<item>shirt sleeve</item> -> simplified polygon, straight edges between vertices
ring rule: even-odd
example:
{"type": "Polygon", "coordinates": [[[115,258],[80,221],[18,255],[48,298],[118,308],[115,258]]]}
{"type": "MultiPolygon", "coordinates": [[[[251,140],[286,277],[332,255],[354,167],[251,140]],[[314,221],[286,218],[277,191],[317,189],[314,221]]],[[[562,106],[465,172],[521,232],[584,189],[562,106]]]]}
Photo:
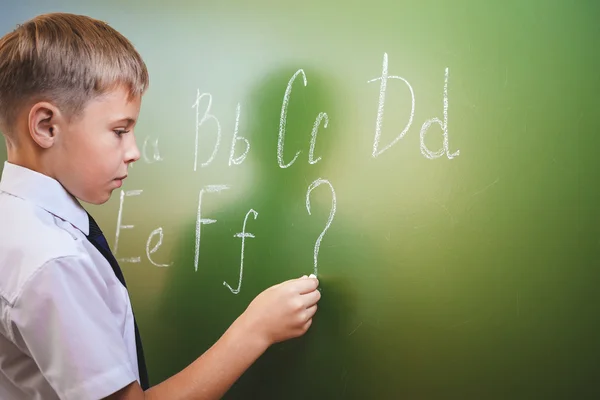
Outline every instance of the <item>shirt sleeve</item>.
{"type": "Polygon", "coordinates": [[[104,299],[108,292],[106,284],[98,273],[90,258],[74,256],[55,259],[47,263],[32,276],[15,302],[10,315],[14,340],[28,351],[49,383],[61,398],[66,400],[101,399],[121,389],[137,379],[129,357],[123,335],[116,320],[104,299]]]}

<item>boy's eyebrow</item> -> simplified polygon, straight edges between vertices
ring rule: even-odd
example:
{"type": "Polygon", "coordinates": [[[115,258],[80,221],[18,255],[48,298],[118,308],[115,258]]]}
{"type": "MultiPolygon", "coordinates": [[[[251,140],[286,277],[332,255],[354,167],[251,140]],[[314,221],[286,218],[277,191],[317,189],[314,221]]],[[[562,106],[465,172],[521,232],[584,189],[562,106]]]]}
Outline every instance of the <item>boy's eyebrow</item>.
{"type": "Polygon", "coordinates": [[[126,117],[115,121],[114,123],[120,123],[124,122],[125,124],[129,126],[135,124],[136,120],[132,118],[128,117],[126,117]]]}

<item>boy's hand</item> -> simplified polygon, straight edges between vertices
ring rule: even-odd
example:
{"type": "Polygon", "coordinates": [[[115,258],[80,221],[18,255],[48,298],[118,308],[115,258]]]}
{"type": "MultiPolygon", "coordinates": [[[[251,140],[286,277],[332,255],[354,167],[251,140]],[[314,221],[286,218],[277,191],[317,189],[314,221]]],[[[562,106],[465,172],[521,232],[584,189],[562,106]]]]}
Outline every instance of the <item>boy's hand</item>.
{"type": "Polygon", "coordinates": [[[303,335],[308,329],[312,323],[312,319],[317,309],[317,303],[322,295],[317,289],[319,281],[312,274],[310,278],[305,276],[287,281],[271,287],[259,294],[251,303],[242,316],[250,334],[257,334],[259,340],[263,341],[267,347],[273,344],[303,335]]]}
{"type": "Polygon", "coordinates": [[[136,381],[107,399],[113,400],[176,399],[220,399],[251,364],[272,344],[303,335],[311,325],[321,294],[317,289],[319,283],[315,276],[305,277],[293,279],[271,287],[259,294],[219,341],[194,362],[182,371],[144,393],[136,381]]]}

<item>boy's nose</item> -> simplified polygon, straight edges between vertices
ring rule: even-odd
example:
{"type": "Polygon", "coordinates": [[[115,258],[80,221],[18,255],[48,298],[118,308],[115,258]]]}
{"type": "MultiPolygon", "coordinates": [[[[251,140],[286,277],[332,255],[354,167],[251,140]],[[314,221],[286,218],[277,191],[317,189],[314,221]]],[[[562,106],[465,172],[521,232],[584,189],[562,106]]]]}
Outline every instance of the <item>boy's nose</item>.
{"type": "Polygon", "coordinates": [[[126,153],[126,157],[125,162],[128,164],[139,160],[140,156],[141,156],[140,151],[137,145],[135,138],[131,134],[132,139],[130,144],[126,153]]]}

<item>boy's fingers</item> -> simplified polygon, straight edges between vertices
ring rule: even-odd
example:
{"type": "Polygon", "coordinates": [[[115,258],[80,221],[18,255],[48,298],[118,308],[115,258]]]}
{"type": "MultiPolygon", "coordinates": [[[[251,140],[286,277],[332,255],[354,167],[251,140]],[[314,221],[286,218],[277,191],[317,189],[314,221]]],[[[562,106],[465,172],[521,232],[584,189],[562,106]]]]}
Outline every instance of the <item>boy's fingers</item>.
{"type": "Polygon", "coordinates": [[[312,319],[315,314],[317,310],[317,305],[315,304],[306,309],[306,315],[307,319],[312,319]]]}
{"type": "Polygon", "coordinates": [[[311,319],[313,318],[310,319],[306,322],[302,328],[303,331],[305,332],[309,329],[311,325],[313,320],[311,319]]]}
{"type": "Polygon", "coordinates": [[[272,286],[272,288],[283,286],[288,286],[295,292],[300,294],[304,294],[309,293],[317,289],[319,282],[315,275],[311,274],[309,277],[305,275],[299,278],[293,278],[279,283],[272,286]]]}
{"type": "Polygon", "coordinates": [[[272,286],[273,287],[277,287],[285,285],[291,285],[300,280],[303,280],[309,277],[305,275],[299,278],[294,278],[286,280],[272,286]]]}
{"type": "Polygon", "coordinates": [[[306,294],[316,290],[318,286],[319,282],[316,278],[299,278],[294,284],[294,290],[298,292],[300,294],[306,294]]]}
{"type": "Polygon", "coordinates": [[[302,298],[304,303],[307,308],[309,308],[315,305],[320,300],[321,296],[321,295],[320,291],[316,290],[313,291],[303,295],[302,298]]]}

